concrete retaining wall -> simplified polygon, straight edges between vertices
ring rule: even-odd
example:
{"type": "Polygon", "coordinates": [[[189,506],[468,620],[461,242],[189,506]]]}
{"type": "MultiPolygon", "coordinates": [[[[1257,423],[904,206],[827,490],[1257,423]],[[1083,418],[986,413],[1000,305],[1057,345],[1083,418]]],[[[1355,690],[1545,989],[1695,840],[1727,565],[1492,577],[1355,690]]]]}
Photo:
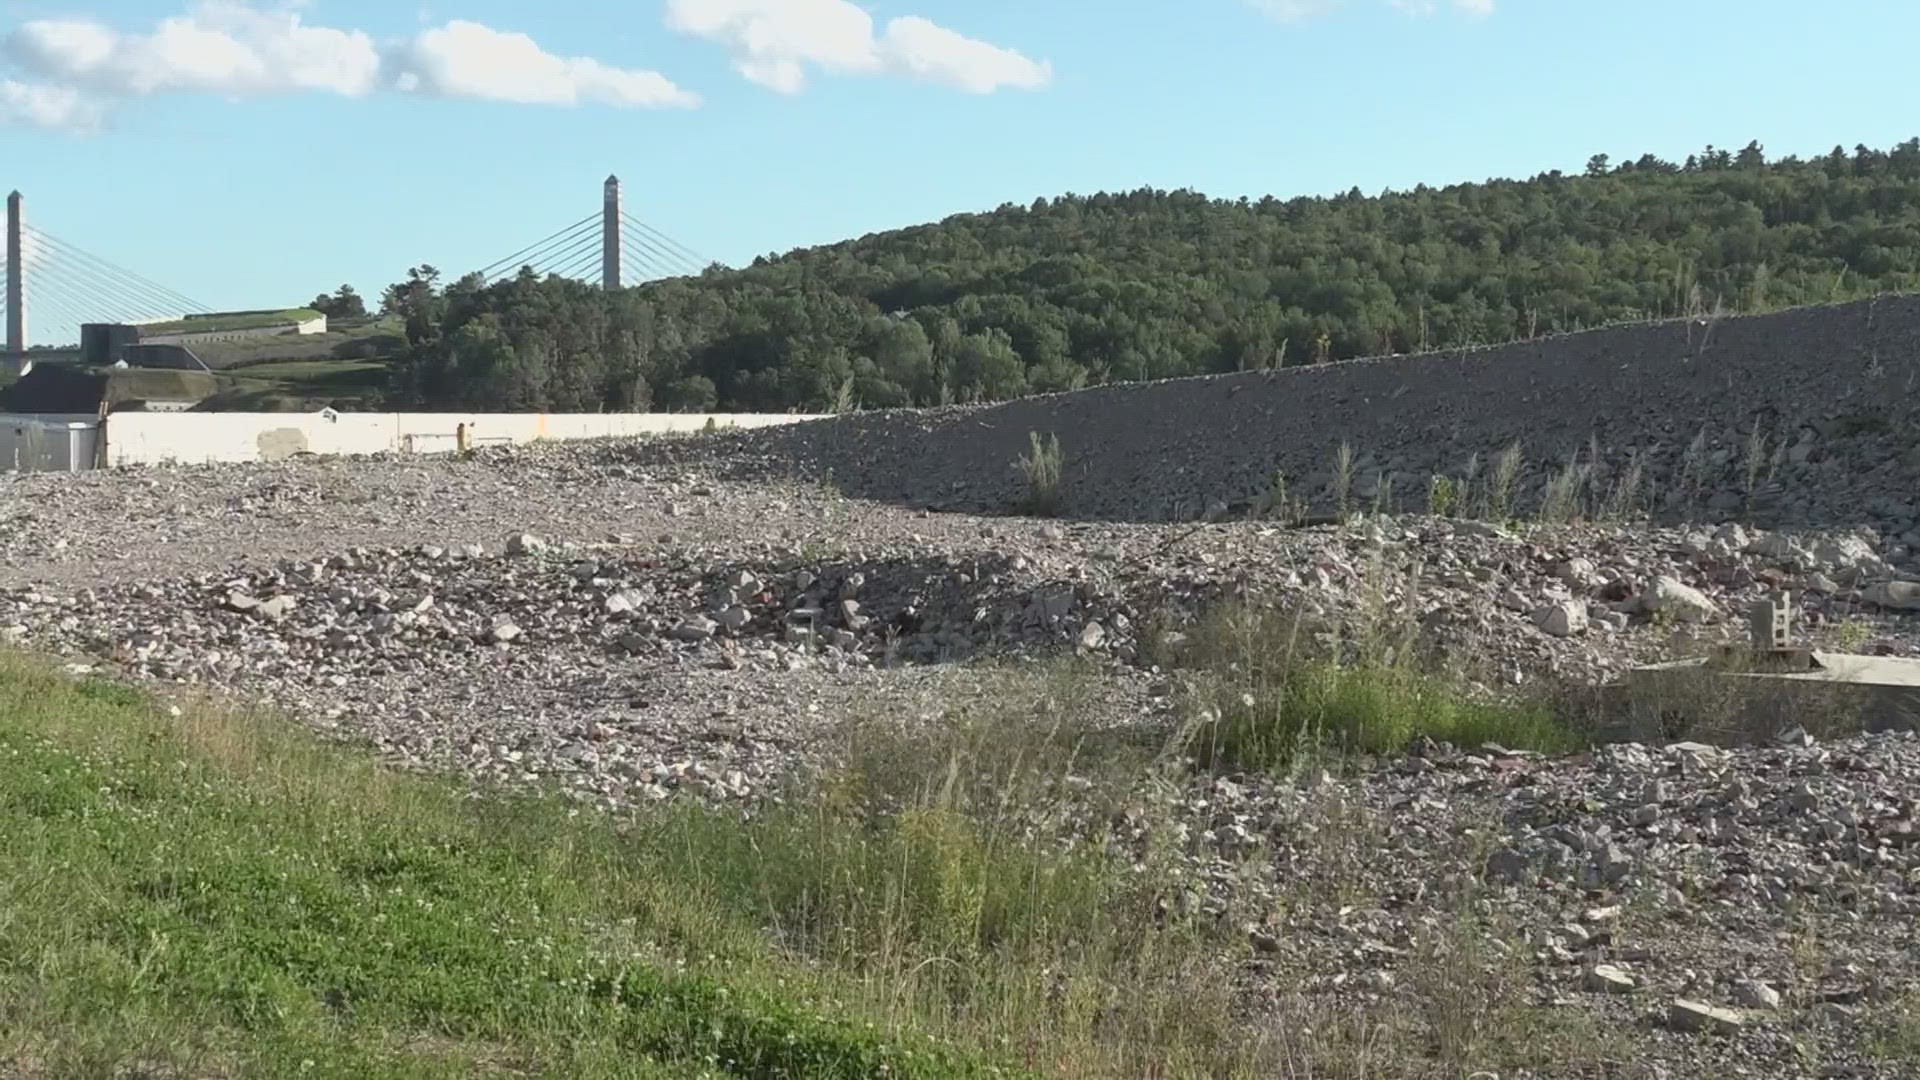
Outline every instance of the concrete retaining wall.
{"type": "Polygon", "coordinates": [[[443,453],[457,450],[460,425],[466,424],[472,446],[521,444],[542,440],[571,440],[699,431],[707,426],[744,428],[793,423],[820,417],[789,414],[505,414],[199,413],[129,413],[112,414],[106,422],[107,466],[280,460],[297,454],[443,453]]]}

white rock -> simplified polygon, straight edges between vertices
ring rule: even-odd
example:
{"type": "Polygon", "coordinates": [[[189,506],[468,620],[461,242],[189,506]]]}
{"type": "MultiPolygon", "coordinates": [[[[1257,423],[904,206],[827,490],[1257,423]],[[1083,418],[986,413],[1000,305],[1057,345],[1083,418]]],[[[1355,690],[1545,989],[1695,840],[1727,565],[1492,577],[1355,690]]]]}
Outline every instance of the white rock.
{"type": "Polygon", "coordinates": [[[675,640],[686,642],[701,642],[713,638],[717,631],[717,623],[700,615],[682,622],[674,627],[670,634],[675,640]]]}
{"type": "Polygon", "coordinates": [[[1775,1010],[1780,1007],[1782,1000],[1780,993],[1765,982],[1749,979],[1742,979],[1734,985],[1734,998],[1743,1007],[1762,1010],[1775,1010]]]}
{"type": "Polygon", "coordinates": [[[1718,607],[1700,591],[1672,577],[1662,575],[1653,579],[1639,597],[1639,606],[1642,611],[1653,616],[1666,615],[1680,622],[1702,622],[1719,616],[1718,607]]]}
{"type": "Polygon", "coordinates": [[[1533,611],[1534,624],[1551,636],[1562,638],[1577,636],[1586,632],[1589,622],[1586,602],[1578,600],[1560,600],[1533,611]]]}
{"type": "Polygon", "coordinates": [[[1710,1032],[1718,1034],[1736,1034],[1744,1027],[1745,1019],[1733,1011],[1686,999],[1675,998],[1669,1007],[1668,1020],[1670,1026],[1677,1030],[1692,1032],[1710,1032]]]}
{"type": "Polygon", "coordinates": [[[529,533],[519,533],[511,536],[507,541],[506,548],[508,554],[519,556],[543,554],[549,550],[549,545],[541,538],[529,533]]]}
{"type": "Polygon", "coordinates": [[[277,620],[285,618],[297,605],[297,598],[286,595],[281,595],[259,603],[254,607],[252,613],[262,618],[277,620]]]}
{"type": "Polygon", "coordinates": [[[1611,964],[1598,964],[1587,969],[1583,977],[1583,988],[1590,992],[1611,993],[1627,993],[1635,989],[1637,984],[1631,975],[1619,967],[1611,964]]]}
{"type": "Polygon", "coordinates": [[[1591,588],[1601,581],[1596,565],[1590,560],[1577,557],[1563,562],[1556,570],[1556,577],[1571,589],[1580,590],[1591,588]]]}

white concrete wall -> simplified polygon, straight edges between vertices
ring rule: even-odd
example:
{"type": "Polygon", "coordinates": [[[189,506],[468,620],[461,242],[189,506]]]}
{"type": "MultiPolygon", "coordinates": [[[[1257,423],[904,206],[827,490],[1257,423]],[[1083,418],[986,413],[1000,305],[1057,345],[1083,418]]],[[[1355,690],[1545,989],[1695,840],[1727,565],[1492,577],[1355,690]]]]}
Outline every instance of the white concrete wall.
{"type": "Polygon", "coordinates": [[[821,418],[791,414],[485,414],[263,413],[125,413],[112,414],[105,422],[107,466],[278,460],[297,454],[442,453],[456,451],[459,426],[466,423],[472,445],[522,444],[540,440],[571,440],[700,431],[711,421],[718,427],[762,427],[821,418]]]}
{"type": "Polygon", "coordinates": [[[0,414],[0,471],[78,471],[96,466],[100,418],[89,414],[0,414]]]}

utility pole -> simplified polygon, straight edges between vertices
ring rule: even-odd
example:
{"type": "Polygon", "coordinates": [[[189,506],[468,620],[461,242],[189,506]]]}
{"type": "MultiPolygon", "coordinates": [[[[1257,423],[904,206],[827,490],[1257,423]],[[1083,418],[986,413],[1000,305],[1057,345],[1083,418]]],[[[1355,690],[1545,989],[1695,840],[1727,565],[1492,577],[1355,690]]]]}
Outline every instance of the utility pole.
{"type": "Polygon", "coordinates": [[[603,291],[615,291],[622,288],[621,239],[621,196],[620,183],[617,176],[610,175],[605,182],[603,197],[603,244],[602,273],[603,291]]]}
{"type": "Polygon", "coordinates": [[[26,375],[30,368],[27,352],[27,323],[23,237],[24,224],[23,197],[16,189],[7,197],[6,248],[6,344],[7,362],[18,375],[26,375]]]}

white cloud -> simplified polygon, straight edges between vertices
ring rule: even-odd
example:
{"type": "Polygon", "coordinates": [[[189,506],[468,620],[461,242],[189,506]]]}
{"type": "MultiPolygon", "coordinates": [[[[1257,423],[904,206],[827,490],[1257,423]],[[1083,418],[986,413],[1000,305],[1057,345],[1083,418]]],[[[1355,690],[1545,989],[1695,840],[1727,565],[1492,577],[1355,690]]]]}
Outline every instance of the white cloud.
{"type": "MultiPolygon", "coordinates": [[[[1280,22],[1293,23],[1328,15],[1347,5],[1348,0],[1247,0],[1253,8],[1280,22]]],[[[1461,14],[1472,17],[1486,17],[1494,14],[1498,0],[1385,0],[1386,6],[1412,17],[1429,17],[1437,14],[1447,5],[1461,14]]]]}
{"type": "Polygon", "coordinates": [[[615,67],[594,59],[554,56],[529,37],[458,19],[397,42],[379,42],[363,31],[307,25],[292,5],[268,11],[238,0],[204,0],[185,15],[164,19],[148,32],[124,32],[90,19],[46,19],[24,22],[0,46],[0,59],[24,71],[32,83],[8,82],[0,104],[0,117],[60,130],[83,131],[97,128],[111,102],[159,93],[210,93],[241,97],[310,92],[359,97],[382,91],[543,105],[601,104],[622,107],[691,107],[699,100],[656,72],[615,67]]]}
{"type": "Polygon", "coordinates": [[[902,17],[891,20],[882,43],[882,55],[890,65],[925,80],[958,88],[969,93],[986,94],[1002,87],[1031,90],[1043,87],[1051,80],[1051,64],[1035,62],[1017,52],[972,39],[918,17],[902,17]]]}
{"type": "Polygon", "coordinates": [[[699,99],[656,72],[620,69],[589,58],[565,58],[546,53],[529,35],[498,31],[477,23],[458,20],[420,34],[406,46],[389,54],[398,88],[441,96],[545,105],[601,104],[628,108],[696,105],[699,99]]]}
{"type": "MultiPolygon", "coordinates": [[[[1428,17],[1439,13],[1442,6],[1441,0],[1389,0],[1389,5],[1406,14],[1417,17],[1428,17]]],[[[1496,11],[1496,0],[1451,0],[1451,7],[1462,15],[1479,18],[1491,16],[1496,11]]]]}
{"type": "Polygon", "coordinates": [[[40,128],[86,133],[98,131],[104,125],[106,109],[104,103],[70,88],[24,83],[9,79],[0,79],[0,125],[17,123],[40,128]]]}
{"type": "Polygon", "coordinates": [[[726,45],[734,52],[736,71],[755,83],[789,95],[804,89],[811,68],[830,75],[902,75],[982,95],[1004,88],[1037,89],[1052,81],[1051,64],[975,39],[915,16],[893,18],[880,33],[868,12],[850,0],[667,0],[666,23],[676,31],[726,45]]]}
{"type": "Polygon", "coordinates": [[[1343,5],[1346,0],[1251,0],[1253,7],[1278,21],[1291,23],[1318,17],[1331,13],[1343,5]]]}

